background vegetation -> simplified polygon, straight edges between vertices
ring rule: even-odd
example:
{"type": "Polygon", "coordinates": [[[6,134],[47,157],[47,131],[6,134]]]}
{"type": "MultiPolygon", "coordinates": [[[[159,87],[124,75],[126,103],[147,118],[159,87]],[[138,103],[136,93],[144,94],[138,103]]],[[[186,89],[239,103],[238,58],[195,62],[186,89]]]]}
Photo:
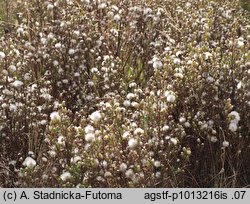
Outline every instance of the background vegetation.
{"type": "Polygon", "coordinates": [[[247,187],[250,183],[250,121],[250,44],[249,1],[227,0],[171,0],[162,1],[158,0],[142,1],[90,0],[5,1],[1,0],[0,75],[0,187],[247,187]]]}

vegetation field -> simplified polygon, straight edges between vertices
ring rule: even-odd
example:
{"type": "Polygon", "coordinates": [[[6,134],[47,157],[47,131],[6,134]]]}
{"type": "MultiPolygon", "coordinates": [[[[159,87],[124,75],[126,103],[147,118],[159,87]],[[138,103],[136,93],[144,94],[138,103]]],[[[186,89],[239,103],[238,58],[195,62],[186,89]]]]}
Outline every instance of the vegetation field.
{"type": "Polygon", "coordinates": [[[250,2],[245,0],[81,0],[0,0],[0,187],[169,187],[249,187],[250,183],[250,9],[250,2]]]}

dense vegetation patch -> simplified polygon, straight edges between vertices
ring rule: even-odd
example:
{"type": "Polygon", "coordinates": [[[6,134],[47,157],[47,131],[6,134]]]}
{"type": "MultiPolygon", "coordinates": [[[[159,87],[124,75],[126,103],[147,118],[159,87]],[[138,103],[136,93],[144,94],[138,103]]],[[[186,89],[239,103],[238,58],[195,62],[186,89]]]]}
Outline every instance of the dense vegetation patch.
{"type": "Polygon", "coordinates": [[[7,187],[242,187],[250,184],[250,121],[250,36],[249,13],[241,7],[240,1],[214,0],[168,0],[164,1],[150,0],[143,4],[139,1],[90,0],[52,0],[42,1],[28,0],[14,6],[13,11],[18,7],[18,13],[8,24],[9,31],[3,34],[0,40],[0,187],[7,187]]]}

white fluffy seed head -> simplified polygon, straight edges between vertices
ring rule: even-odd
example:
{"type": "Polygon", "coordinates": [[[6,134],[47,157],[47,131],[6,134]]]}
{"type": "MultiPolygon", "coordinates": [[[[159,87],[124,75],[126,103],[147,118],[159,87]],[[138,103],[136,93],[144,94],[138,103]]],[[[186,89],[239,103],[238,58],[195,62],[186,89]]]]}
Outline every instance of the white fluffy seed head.
{"type": "Polygon", "coordinates": [[[19,80],[15,80],[12,84],[14,87],[19,88],[22,86],[23,86],[23,82],[19,80]]]}
{"type": "Polygon", "coordinates": [[[139,107],[140,104],[136,102],[132,101],[134,102],[131,103],[132,107],[136,108],[140,108],[139,107]]]}
{"type": "Polygon", "coordinates": [[[41,120],[40,123],[42,125],[46,125],[47,124],[47,120],[41,120]]]}
{"type": "Polygon", "coordinates": [[[155,161],[154,164],[155,167],[158,168],[161,166],[161,162],[159,161],[155,161]]]}
{"type": "Polygon", "coordinates": [[[127,96],[126,96],[128,100],[133,100],[131,99],[135,98],[135,94],[132,93],[128,93],[127,96]]]}
{"type": "Polygon", "coordinates": [[[123,139],[125,139],[129,137],[130,135],[131,134],[127,131],[125,131],[122,136],[123,139]]]}
{"type": "Polygon", "coordinates": [[[61,145],[65,145],[65,140],[64,136],[59,136],[58,139],[58,144],[61,145]]]}
{"type": "Polygon", "coordinates": [[[235,111],[231,111],[233,112],[230,112],[228,116],[229,116],[231,121],[239,122],[240,120],[240,116],[238,112],[235,111]]]}
{"type": "Polygon", "coordinates": [[[162,129],[164,131],[166,131],[170,129],[171,128],[167,125],[164,125],[162,129]]]}
{"type": "Polygon", "coordinates": [[[174,64],[180,64],[181,62],[180,58],[174,58],[173,61],[174,64]]]}
{"type": "Polygon", "coordinates": [[[64,172],[60,177],[62,181],[66,181],[70,179],[71,179],[72,175],[68,172],[64,172]]]}
{"type": "Polygon", "coordinates": [[[128,142],[128,146],[130,149],[134,149],[138,144],[138,143],[137,139],[132,138],[131,139],[130,138],[128,142]]]}
{"type": "Polygon", "coordinates": [[[24,166],[30,168],[32,168],[36,166],[36,162],[33,158],[29,157],[28,157],[24,160],[23,165],[24,166]]]}
{"type": "Polygon", "coordinates": [[[87,142],[91,142],[95,140],[95,134],[93,133],[87,133],[85,136],[85,141],[87,142]]]}
{"type": "Polygon", "coordinates": [[[101,2],[98,6],[98,9],[104,9],[108,6],[107,5],[104,1],[102,4],[101,2]]]}
{"type": "Polygon", "coordinates": [[[125,100],[123,103],[123,104],[125,107],[129,107],[131,104],[132,103],[128,100],[125,100]]]}
{"type": "Polygon", "coordinates": [[[210,138],[210,141],[214,143],[218,141],[217,137],[213,136],[210,138]]]}
{"type": "Polygon", "coordinates": [[[176,98],[175,95],[171,94],[167,96],[167,101],[171,103],[175,102],[176,98]]]}
{"type": "Polygon", "coordinates": [[[4,52],[0,51],[0,60],[3,60],[5,57],[6,56],[4,52]]]}
{"type": "Polygon", "coordinates": [[[205,52],[204,55],[205,56],[205,60],[207,60],[211,58],[212,56],[213,55],[209,52],[205,52]]]}
{"type": "Polygon", "coordinates": [[[186,118],[184,117],[180,117],[179,122],[182,123],[186,122],[186,118]]]}
{"type": "Polygon", "coordinates": [[[52,10],[54,8],[53,4],[48,4],[47,6],[47,10],[52,10]]]}
{"type": "Polygon", "coordinates": [[[104,175],[104,177],[109,178],[107,177],[112,177],[112,173],[108,171],[106,171],[104,175]]]}
{"type": "Polygon", "coordinates": [[[16,112],[17,110],[17,106],[14,104],[10,104],[9,106],[9,110],[12,112],[16,112]]]}
{"type": "Polygon", "coordinates": [[[120,21],[121,18],[119,14],[116,14],[114,17],[115,22],[116,21],[120,21]]]}
{"type": "Polygon", "coordinates": [[[75,54],[75,50],[73,49],[69,49],[69,53],[68,51],[69,55],[74,55],[75,54]]]}
{"type": "Polygon", "coordinates": [[[163,63],[159,60],[157,59],[153,61],[153,67],[154,69],[158,69],[163,67],[163,63]]]}
{"type": "Polygon", "coordinates": [[[127,169],[127,164],[126,163],[122,163],[121,165],[120,163],[120,168],[119,168],[121,172],[125,172],[127,169]]]}
{"type": "Polygon", "coordinates": [[[50,116],[51,120],[54,121],[62,119],[61,118],[58,112],[55,111],[51,113],[50,116]]]}
{"type": "Polygon", "coordinates": [[[238,128],[237,123],[233,122],[232,121],[229,125],[229,130],[233,132],[236,132],[238,128]]]}
{"type": "Polygon", "coordinates": [[[15,72],[16,70],[16,66],[14,65],[10,65],[9,68],[8,68],[11,73],[15,72]]]}
{"type": "Polygon", "coordinates": [[[17,27],[17,33],[19,36],[23,34],[24,32],[24,28],[23,27],[19,27],[18,29],[17,27]]]}
{"type": "Polygon", "coordinates": [[[244,40],[241,36],[239,39],[238,37],[237,46],[239,48],[240,48],[244,46],[244,40]]]}
{"type": "Polygon", "coordinates": [[[136,128],[134,132],[135,135],[143,135],[144,134],[144,130],[140,128],[136,128]]]}
{"type": "Polygon", "coordinates": [[[94,133],[95,130],[93,126],[89,125],[87,125],[84,129],[86,134],[90,133],[94,133]]]}
{"type": "Polygon", "coordinates": [[[133,178],[134,176],[134,171],[132,169],[128,169],[125,173],[126,178],[133,178]]]}
{"type": "Polygon", "coordinates": [[[90,116],[89,116],[92,121],[96,122],[100,121],[102,117],[100,112],[98,111],[93,112],[90,116]]]}
{"type": "Polygon", "coordinates": [[[178,141],[176,138],[171,138],[170,141],[173,145],[177,145],[178,141]]]}
{"type": "Polygon", "coordinates": [[[171,91],[166,91],[164,94],[167,100],[167,102],[171,103],[175,102],[176,98],[175,94],[171,91]]]}
{"type": "Polygon", "coordinates": [[[229,142],[227,141],[223,141],[223,144],[222,142],[223,147],[228,147],[229,146],[229,142]]]}
{"type": "Polygon", "coordinates": [[[58,66],[59,64],[60,63],[56,60],[54,60],[53,63],[54,66],[58,66]]]}
{"type": "Polygon", "coordinates": [[[55,45],[55,49],[56,48],[58,49],[62,47],[62,44],[60,43],[56,43],[55,45]]]}

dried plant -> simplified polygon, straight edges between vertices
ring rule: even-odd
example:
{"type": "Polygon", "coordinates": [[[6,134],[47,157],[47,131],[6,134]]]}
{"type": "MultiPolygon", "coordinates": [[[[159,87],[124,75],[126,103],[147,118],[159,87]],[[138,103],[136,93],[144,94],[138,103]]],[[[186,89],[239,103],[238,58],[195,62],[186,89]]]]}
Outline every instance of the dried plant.
{"type": "Polygon", "coordinates": [[[216,0],[212,1],[202,0],[131,1],[95,0],[52,0],[40,1],[31,0],[17,2],[18,14],[15,22],[11,23],[11,30],[1,36],[0,44],[0,187],[242,187],[250,184],[250,138],[250,52],[249,13],[241,8],[240,1],[216,0]]]}

